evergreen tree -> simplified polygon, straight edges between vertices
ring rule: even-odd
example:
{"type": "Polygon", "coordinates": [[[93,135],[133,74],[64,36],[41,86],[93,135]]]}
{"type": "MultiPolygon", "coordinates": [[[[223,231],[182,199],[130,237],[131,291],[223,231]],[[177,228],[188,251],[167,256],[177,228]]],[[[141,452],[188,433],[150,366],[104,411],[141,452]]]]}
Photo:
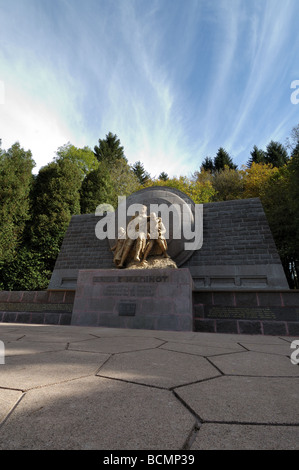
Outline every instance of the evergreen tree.
{"type": "Polygon", "coordinates": [[[110,132],[106,135],[106,139],[99,139],[99,146],[94,146],[94,154],[99,162],[105,162],[109,164],[115,163],[115,161],[122,159],[126,160],[123,147],[120,145],[120,141],[116,136],[110,132]]]}
{"type": "Polygon", "coordinates": [[[268,145],[266,149],[266,151],[265,162],[271,164],[275,167],[280,167],[287,163],[289,159],[287,152],[285,148],[281,143],[273,141],[271,141],[268,145]]]}
{"type": "Polygon", "coordinates": [[[212,159],[208,157],[206,157],[202,163],[201,167],[206,171],[208,171],[212,173],[214,172],[215,168],[214,169],[214,164],[212,159]]]}
{"type": "Polygon", "coordinates": [[[165,172],[161,172],[158,178],[160,180],[165,181],[169,180],[169,177],[167,173],[165,172]]]}
{"type": "Polygon", "coordinates": [[[247,165],[249,168],[251,167],[253,163],[259,164],[262,163],[266,163],[266,153],[255,145],[251,153],[251,158],[248,160],[247,165]]]}
{"type": "Polygon", "coordinates": [[[138,161],[133,164],[132,169],[138,180],[141,185],[144,185],[150,178],[150,176],[148,172],[144,169],[144,165],[139,161],[138,161]]]}
{"type": "Polygon", "coordinates": [[[216,156],[214,159],[214,171],[220,171],[224,170],[225,167],[236,170],[238,166],[234,164],[231,157],[230,157],[228,153],[224,148],[220,147],[217,152],[216,156]]]}

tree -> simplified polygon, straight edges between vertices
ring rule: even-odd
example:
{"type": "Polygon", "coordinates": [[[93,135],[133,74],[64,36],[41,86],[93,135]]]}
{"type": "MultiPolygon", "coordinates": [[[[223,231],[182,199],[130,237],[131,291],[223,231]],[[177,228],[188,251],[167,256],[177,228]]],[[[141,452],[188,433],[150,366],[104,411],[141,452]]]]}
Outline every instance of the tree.
{"type": "Polygon", "coordinates": [[[215,169],[214,167],[214,163],[212,159],[208,157],[206,157],[202,163],[201,167],[206,171],[211,171],[209,172],[213,173],[215,169]]]}
{"type": "Polygon", "coordinates": [[[267,184],[270,179],[278,170],[277,168],[273,168],[270,164],[252,162],[250,168],[246,167],[240,172],[242,176],[243,186],[244,187],[243,198],[251,198],[258,197],[262,198],[266,190],[267,184]]]}
{"type": "Polygon", "coordinates": [[[290,135],[291,136],[286,139],[286,148],[288,148],[291,152],[292,153],[293,151],[299,143],[299,123],[297,126],[293,127],[293,128],[290,135]]]}
{"type": "Polygon", "coordinates": [[[163,173],[162,171],[158,177],[159,180],[166,181],[170,178],[169,177],[167,173],[163,171],[163,173]]]}
{"type": "Polygon", "coordinates": [[[144,166],[140,161],[136,161],[132,167],[132,169],[137,178],[141,185],[143,185],[150,179],[150,175],[149,173],[145,171],[144,166]]]}
{"type": "Polygon", "coordinates": [[[266,149],[265,163],[271,164],[275,167],[280,167],[286,164],[289,159],[287,152],[287,151],[284,146],[280,143],[279,142],[271,141],[268,145],[266,149]]]}
{"type": "Polygon", "coordinates": [[[212,173],[213,174],[218,171],[218,172],[224,170],[225,167],[236,170],[238,166],[234,164],[232,159],[226,150],[222,147],[221,146],[218,150],[216,155],[213,160],[209,157],[206,157],[202,163],[201,167],[204,171],[208,171],[212,173]]]}
{"type": "Polygon", "coordinates": [[[219,201],[223,201],[235,199],[239,199],[242,197],[243,189],[243,184],[242,180],[241,173],[225,165],[225,168],[221,171],[217,171],[214,176],[212,183],[215,193],[214,200],[219,201]]]}
{"type": "Polygon", "coordinates": [[[120,145],[120,141],[116,136],[110,132],[106,135],[106,139],[99,139],[99,146],[94,146],[94,154],[99,162],[105,162],[109,164],[115,163],[118,160],[122,159],[127,160],[124,154],[124,148],[120,145]]]}
{"type": "Polygon", "coordinates": [[[82,174],[82,179],[91,171],[96,169],[98,167],[99,163],[93,151],[87,146],[83,148],[78,148],[73,145],[69,142],[63,146],[59,147],[56,153],[56,158],[53,160],[58,161],[62,159],[68,159],[72,162],[78,165],[82,174]]]}
{"type": "Polygon", "coordinates": [[[128,164],[124,159],[120,159],[111,164],[105,162],[101,162],[98,168],[87,175],[82,183],[81,194],[81,213],[94,213],[97,206],[105,203],[110,204],[116,208],[118,203],[118,196],[127,196],[141,188],[137,177],[128,164]]]}
{"type": "Polygon", "coordinates": [[[104,162],[102,161],[99,165],[97,169],[90,172],[85,178],[82,183],[82,186],[80,192],[80,199],[81,213],[86,214],[95,212],[96,207],[100,204],[106,203],[110,203],[114,191],[114,187],[110,172],[109,166],[104,162]]]}
{"type": "Polygon", "coordinates": [[[10,260],[14,257],[22,239],[25,224],[29,217],[29,195],[32,182],[32,170],[35,165],[30,150],[25,151],[18,142],[6,151],[1,151],[0,156],[0,198],[1,202],[0,211],[0,265],[10,260]]]}
{"type": "Polygon", "coordinates": [[[79,192],[81,187],[82,174],[77,164],[68,159],[59,159],[55,162],[52,162],[39,170],[34,183],[31,198],[31,217],[27,231],[28,235],[27,239],[30,240],[31,249],[42,254],[46,264],[47,269],[52,270],[67,228],[70,221],[71,216],[80,213],[80,196],[79,192]]]}
{"type": "Polygon", "coordinates": [[[159,186],[164,186],[177,189],[183,192],[192,199],[194,203],[199,204],[204,203],[211,202],[215,193],[214,189],[210,181],[201,182],[195,178],[188,178],[184,176],[170,178],[166,181],[160,180],[161,179],[153,180],[147,182],[146,187],[159,186]]]}
{"type": "Polygon", "coordinates": [[[217,152],[216,156],[214,159],[214,171],[220,171],[225,169],[225,167],[236,170],[238,166],[234,164],[231,157],[230,157],[228,153],[224,148],[220,147],[217,152]]]}
{"type": "Polygon", "coordinates": [[[266,153],[255,145],[251,153],[251,157],[248,161],[246,166],[251,167],[253,163],[259,164],[260,163],[266,163],[266,153]]]}

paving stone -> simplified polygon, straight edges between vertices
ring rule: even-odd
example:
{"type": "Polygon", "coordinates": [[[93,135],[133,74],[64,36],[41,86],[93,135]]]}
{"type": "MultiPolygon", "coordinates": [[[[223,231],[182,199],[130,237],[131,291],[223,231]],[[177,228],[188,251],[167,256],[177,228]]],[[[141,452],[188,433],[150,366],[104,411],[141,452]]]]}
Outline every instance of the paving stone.
{"type": "Polygon", "coordinates": [[[291,354],[290,344],[287,342],[282,343],[284,344],[268,344],[244,343],[244,348],[245,348],[251,351],[261,352],[275,354],[286,356],[291,354]]]}
{"type": "Polygon", "coordinates": [[[123,354],[112,356],[99,371],[99,375],[133,382],[168,388],[212,377],[218,376],[219,372],[205,359],[201,357],[189,355],[187,360],[186,354],[157,349],[123,354]],[[186,368],[186,358],[188,366],[186,368]]]}
{"type": "Polygon", "coordinates": [[[180,352],[207,357],[216,355],[225,354],[229,354],[240,350],[240,346],[236,344],[235,349],[232,345],[232,348],[226,347],[209,346],[197,344],[183,343],[168,342],[159,348],[163,349],[180,352]]]}
{"type": "Polygon", "coordinates": [[[271,354],[258,352],[249,351],[247,352],[238,353],[214,357],[210,358],[210,361],[221,370],[224,374],[235,375],[260,376],[268,377],[271,376],[299,376],[299,367],[295,367],[291,362],[289,358],[275,354],[271,354]]]}
{"type": "Polygon", "coordinates": [[[1,424],[16,404],[22,395],[22,392],[17,391],[13,390],[0,389],[0,424],[1,424]]]}
{"type": "Polygon", "coordinates": [[[128,449],[145,450],[181,449],[194,425],[195,420],[191,413],[177,400],[171,392],[97,377],[89,377],[62,384],[29,391],[0,431],[0,449],[14,450],[30,449],[47,450],[51,449],[60,450],[89,450],[94,449],[124,450],[128,449]]]}
{"type": "Polygon", "coordinates": [[[65,381],[88,375],[95,375],[100,366],[108,359],[109,355],[64,350],[57,352],[50,352],[39,354],[29,354],[21,356],[10,356],[6,358],[5,366],[1,366],[0,387],[13,388],[15,389],[26,390],[37,387],[65,381]]]}
{"type": "Polygon", "coordinates": [[[292,424],[299,425],[299,410],[298,406],[299,392],[299,378],[232,377],[222,376],[222,377],[179,388],[176,391],[181,398],[199,415],[202,420],[207,421],[220,421],[233,423],[292,424]]]}
{"type": "Polygon", "coordinates": [[[69,350],[73,350],[90,351],[108,353],[117,353],[155,348],[163,344],[163,341],[150,338],[127,337],[123,337],[109,338],[103,338],[91,339],[79,342],[72,342],[69,346],[69,350]]]}
{"type": "Polygon", "coordinates": [[[5,347],[5,357],[12,356],[21,356],[29,354],[38,354],[42,352],[59,351],[65,350],[67,346],[67,342],[61,343],[48,342],[42,341],[44,342],[39,342],[25,341],[20,340],[18,341],[10,341],[8,342],[4,341],[5,347]]]}
{"type": "Polygon", "coordinates": [[[252,425],[239,425],[211,424],[207,423],[202,425],[190,450],[299,450],[299,427],[295,426],[274,426],[252,425]]]}

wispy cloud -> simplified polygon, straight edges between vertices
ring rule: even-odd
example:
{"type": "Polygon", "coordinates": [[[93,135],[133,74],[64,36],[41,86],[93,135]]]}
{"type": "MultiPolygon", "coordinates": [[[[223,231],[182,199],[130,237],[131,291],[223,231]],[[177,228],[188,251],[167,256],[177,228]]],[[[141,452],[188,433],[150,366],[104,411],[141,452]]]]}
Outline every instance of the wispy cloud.
{"type": "Polygon", "coordinates": [[[12,0],[8,2],[0,0],[3,16],[1,31],[0,78],[8,90],[5,104],[0,106],[0,133],[4,146],[18,139],[23,145],[32,149],[38,166],[50,161],[57,147],[70,140],[75,145],[92,147],[110,131],[117,134],[131,163],[140,160],[153,176],[165,171],[171,175],[187,174],[198,169],[203,158],[207,155],[213,156],[220,146],[224,146],[240,164],[246,162],[253,145],[264,146],[270,138],[281,139],[297,122],[298,110],[289,100],[289,85],[293,79],[299,79],[298,60],[299,46],[297,24],[299,6],[296,0],[247,1],[239,0],[208,2],[201,0],[154,0],[150,1],[90,0],[83,2],[76,0],[12,0]]]}

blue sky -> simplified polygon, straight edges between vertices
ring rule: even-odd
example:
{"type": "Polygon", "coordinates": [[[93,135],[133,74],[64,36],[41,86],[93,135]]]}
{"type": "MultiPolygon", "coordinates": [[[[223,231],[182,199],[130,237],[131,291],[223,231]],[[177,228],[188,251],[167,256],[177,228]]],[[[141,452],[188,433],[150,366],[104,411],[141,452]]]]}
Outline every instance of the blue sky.
{"type": "Polygon", "coordinates": [[[291,83],[299,78],[299,0],[8,0],[0,0],[0,134],[3,149],[18,141],[26,149],[31,149],[36,165],[35,171],[52,160],[58,147],[68,142],[80,147],[87,145],[92,148],[110,131],[118,136],[130,163],[140,160],[153,177],[165,170],[170,176],[189,175],[198,170],[205,156],[214,157],[220,145],[225,148],[239,167],[247,162],[254,144],[264,149],[271,140],[277,140],[284,144],[293,127],[299,123],[299,104],[291,103],[291,83]]]}

